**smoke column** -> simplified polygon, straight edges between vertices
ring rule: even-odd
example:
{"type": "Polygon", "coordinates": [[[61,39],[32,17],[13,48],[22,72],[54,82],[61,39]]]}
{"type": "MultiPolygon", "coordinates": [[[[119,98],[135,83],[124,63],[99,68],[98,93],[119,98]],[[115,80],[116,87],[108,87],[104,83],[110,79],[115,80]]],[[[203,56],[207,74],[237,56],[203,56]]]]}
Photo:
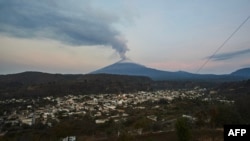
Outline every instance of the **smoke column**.
{"type": "Polygon", "coordinates": [[[27,0],[5,0],[1,1],[0,16],[0,34],[2,34],[19,38],[47,38],[60,41],[60,42],[74,46],[90,46],[103,45],[107,47],[113,46],[112,47],[119,55],[121,59],[125,59],[127,57],[125,55],[128,50],[126,43],[121,34],[118,30],[114,28],[112,24],[119,21],[117,16],[108,14],[93,7],[90,3],[92,1],[82,0],[76,0],[72,1],[64,0],[42,0],[44,1],[36,0],[31,1],[27,0]]]}

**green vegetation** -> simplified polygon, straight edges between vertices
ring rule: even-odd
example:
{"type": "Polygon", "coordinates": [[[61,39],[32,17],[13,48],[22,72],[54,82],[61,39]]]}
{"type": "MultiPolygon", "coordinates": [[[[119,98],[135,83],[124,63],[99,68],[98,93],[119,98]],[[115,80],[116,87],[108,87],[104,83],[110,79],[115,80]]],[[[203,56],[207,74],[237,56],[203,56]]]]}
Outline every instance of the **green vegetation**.
{"type": "Polygon", "coordinates": [[[72,75],[50,74],[35,72],[27,72],[25,73],[2,76],[0,74],[0,99],[11,98],[15,97],[16,98],[31,98],[49,96],[62,96],[70,94],[74,95],[91,94],[109,93],[111,94],[118,93],[122,93],[152,90],[151,84],[152,80],[146,77],[140,76],[130,76],[118,75],[104,74],[72,75]]]}
{"type": "Polygon", "coordinates": [[[191,134],[190,130],[192,129],[190,129],[191,127],[188,122],[187,118],[178,118],[175,125],[176,132],[178,137],[179,141],[190,141],[191,139],[191,134]]]}

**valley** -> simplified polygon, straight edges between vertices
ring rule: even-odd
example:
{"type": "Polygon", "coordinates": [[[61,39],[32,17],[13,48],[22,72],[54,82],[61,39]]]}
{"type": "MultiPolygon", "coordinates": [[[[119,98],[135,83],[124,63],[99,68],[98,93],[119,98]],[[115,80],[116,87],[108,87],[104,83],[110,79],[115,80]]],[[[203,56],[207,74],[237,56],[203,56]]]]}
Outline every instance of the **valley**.
{"type": "Polygon", "coordinates": [[[74,138],[80,141],[89,140],[145,140],[145,138],[152,140],[164,140],[168,138],[171,140],[179,140],[176,131],[176,123],[184,118],[188,124],[192,139],[201,140],[208,138],[218,140],[223,140],[223,134],[222,129],[224,124],[245,124],[250,123],[249,106],[248,101],[250,97],[250,85],[249,80],[241,81],[226,82],[188,81],[154,81],[146,77],[103,74],[77,75],[57,75],[32,72],[32,78],[29,72],[15,77],[11,76],[2,81],[0,107],[0,123],[1,133],[0,140],[15,140],[19,139],[28,140],[61,140],[70,138],[74,138]]]}

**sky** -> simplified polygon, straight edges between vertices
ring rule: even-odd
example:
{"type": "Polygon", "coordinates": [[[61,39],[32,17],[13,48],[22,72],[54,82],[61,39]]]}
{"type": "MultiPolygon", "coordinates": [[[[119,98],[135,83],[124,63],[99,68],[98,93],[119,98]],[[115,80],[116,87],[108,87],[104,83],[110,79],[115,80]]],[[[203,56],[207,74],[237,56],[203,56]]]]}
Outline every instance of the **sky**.
{"type": "Polygon", "coordinates": [[[250,16],[250,0],[154,0],[75,0],[4,0],[0,0],[0,74],[6,74],[17,73],[27,71],[36,71],[52,73],[75,74],[85,74],[96,70],[124,59],[128,58],[135,62],[151,68],[168,71],[178,71],[180,70],[195,73],[210,58],[209,62],[197,73],[206,74],[227,74],[241,68],[250,67],[250,20],[246,19],[250,16]],[[223,43],[245,20],[247,20],[244,24],[232,37],[227,43],[220,48],[223,43]]]}

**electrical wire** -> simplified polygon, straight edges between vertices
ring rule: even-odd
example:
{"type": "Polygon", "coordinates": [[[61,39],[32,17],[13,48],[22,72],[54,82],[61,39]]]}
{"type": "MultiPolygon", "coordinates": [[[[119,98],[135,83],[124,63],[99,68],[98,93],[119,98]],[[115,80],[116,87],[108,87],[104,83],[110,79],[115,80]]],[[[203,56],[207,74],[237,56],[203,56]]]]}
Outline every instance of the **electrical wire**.
{"type": "Polygon", "coordinates": [[[235,29],[237,30],[233,30],[235,31],[231,34],[230,35],[224,42],[220,45],[210,57],[206,59],[206,60],[200,67],[196,72],[196,74],[200,72],[211,59],[216,55],[218,51],[222,49],[227,42],[236,34],[245,23],[249,20],[250,16],[249,16],[235,29]]]}

